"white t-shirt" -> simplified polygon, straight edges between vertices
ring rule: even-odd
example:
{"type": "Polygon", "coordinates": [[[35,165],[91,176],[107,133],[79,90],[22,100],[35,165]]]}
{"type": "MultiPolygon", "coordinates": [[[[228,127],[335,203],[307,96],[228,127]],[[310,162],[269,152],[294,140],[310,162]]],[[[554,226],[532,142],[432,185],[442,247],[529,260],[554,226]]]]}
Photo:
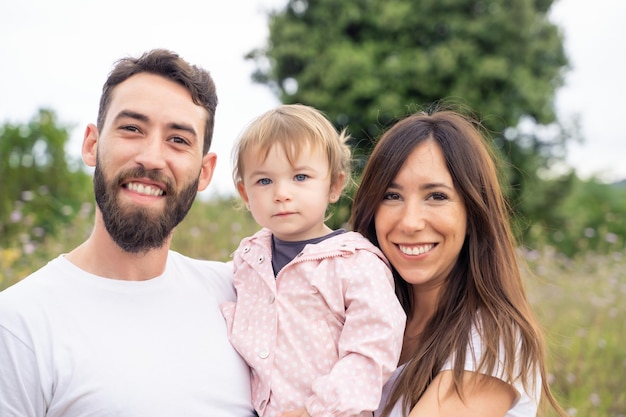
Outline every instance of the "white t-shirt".
{"type": "MultiPolygon", "coordinates": [[[[530,394],[525,391],[522,382],[518,379],[513,385],[518,397],[504,417],[532,417],[537,415],[537,410],[541,392],[541,376],[537,371],[535,385],[535,392],[530,394]]],[[[482,340],[477,330],[473,325],[470,344],[467,350],[464,370],[475,372],[482,356],[482,340]]],[[[374,417],[380,416],[390,397],[393,386],[406,364],[402,364],[394,372],[383,388],[382,396],[379,409],[374,412],[374,417]]],[[[394,407],[389,417],[403,417],[401,400],[394,407]]],[[[504,380],[503,369],[497,365],[491,375],[504,380]]],[[[453,369],[453,361],[451,357],[442,367],[442,371],[453,369]]],[[[502,348],[500,351],[501,357],[501,364],[504,354],[502,348]]]]}
{"type": "Polygon", "coordinates": [[[194,260],[170,251],[165,272],[161,276],[145,281],[126,281],[103,278],[86,273],[61,256],[0,294],[0,417],[180,417],[252,416],[248,367],[228,342],[226,328],[219,306],[221,302],[235,300],[232,284],[232,264],[194,260]]]}

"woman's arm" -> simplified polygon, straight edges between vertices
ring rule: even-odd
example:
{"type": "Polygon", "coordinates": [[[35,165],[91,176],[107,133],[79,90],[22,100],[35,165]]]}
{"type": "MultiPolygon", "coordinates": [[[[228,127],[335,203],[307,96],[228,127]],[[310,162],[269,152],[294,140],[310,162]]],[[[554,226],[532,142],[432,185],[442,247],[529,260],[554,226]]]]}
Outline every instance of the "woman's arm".
{"type": "Polygon", "coordinates": [[[454,389],[453,382],[453,374],[451,370],[446,370],[439,373],[431,383],[422,397],[411,411],[409,417],[425,416],[436,417],[504,417],[517,397],[517,392],[512,386],[495,377],[465,371],[463,378],[463,401],[454,389]]]}

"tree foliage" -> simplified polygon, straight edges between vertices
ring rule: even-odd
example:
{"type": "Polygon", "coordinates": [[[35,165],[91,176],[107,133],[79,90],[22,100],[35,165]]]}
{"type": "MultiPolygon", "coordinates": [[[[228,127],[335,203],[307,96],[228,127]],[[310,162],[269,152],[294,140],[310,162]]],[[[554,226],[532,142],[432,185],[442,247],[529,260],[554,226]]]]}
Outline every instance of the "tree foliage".
{"type": "MultiPolygon", "coordinates": [[[[352,143],[359,173],[375,141],[390,124],[412,112],[427,109],[434,103],[442,101],[473,110],[474,114],[492,134],[495,147],[507,162],[506,178],[511,202],[521,217],[520,225],[542,219],[546,212],[530,203],[526,196],[532,194],[532,200],[544,199],[557,188],[564,194],[572,176],[568,174],[551,184],[538,176],[564,157],[564,144],[568,134],[556,118],[553,100],[568,64],[558,28],[549,21],[547,15],[553,0],[309,0],[289,0],[284,9],[271,12],[269,18],[269,39],[265,46],[250,52],[247,57],[255,62],[254,80],[270,87],[282,102],[309,104],[325,112],[338,128],[347,128],[353,137],[352,143]]],[[[550,196],[553,204],[557,196],[550,196]]]]}
{"type": "Polygon", "coordinates": [[[54,112],[46,109],[41,109],[28,123],[22,124],[5,123],[0,128],[0,247],[4,248],[33,245],[68,224],[85,203],[91,200],[90,176],[79,168],[79,164],[66,153],[65,148],[69,138],[69,128],[60,124],[54,112]]]}
{"type": "Polygon", "coordinates": [[[575,179],[572,184],[572,191],[565,199],[563,205],[559,207],[555,216],[563,221],[558,226],[547,230],[550,233],[542,233],[542,237],[551,246],[558,247],[560,251],[570,256],[591,251],[601,253],[621,253],[626,247],[626,182],[611,184],[603,183],[593,178],[585,181],[575,179]]]}

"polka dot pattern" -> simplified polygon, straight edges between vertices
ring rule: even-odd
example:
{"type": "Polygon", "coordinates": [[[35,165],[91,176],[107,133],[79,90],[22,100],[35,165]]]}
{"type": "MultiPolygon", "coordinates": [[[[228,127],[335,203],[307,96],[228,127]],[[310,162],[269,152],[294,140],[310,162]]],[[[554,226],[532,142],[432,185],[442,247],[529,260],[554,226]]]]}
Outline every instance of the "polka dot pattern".
{"type": "Polygon", "coordinates": [[[314,245],[309,245],[274,277],[271,262],[270,232],[265,229],[243,240],[234,257],[237,303],[223,304],[222,311],[228,324],[230,341],[252,368],[252,387],[253,403],[260,416],[275,416],[281,412],[304,407],[313,417],[325,415],[342,416],[369,415],[378,405],[383,385],[395,368],[399,357],[406,317],[395,295],[391,273],[381,252],[360,234],[349,232],[337,235],[314,245]]]}

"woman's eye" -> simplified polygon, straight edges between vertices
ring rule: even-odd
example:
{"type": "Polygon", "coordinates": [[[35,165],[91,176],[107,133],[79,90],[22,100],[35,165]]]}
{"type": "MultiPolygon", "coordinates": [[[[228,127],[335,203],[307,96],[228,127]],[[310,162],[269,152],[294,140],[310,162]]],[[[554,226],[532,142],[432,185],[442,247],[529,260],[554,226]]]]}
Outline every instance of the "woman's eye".
{"type": "Polygon", "coordinates": [[[294,177],[295,180],[299,182],[304,181],[309,177],[305,174],[296,174],[294,177]]]}
{"type": "Polygon", "coordinates": [[[437,192],[436,193],[432,193],[430,196],[433,200],[442,201],[447,200],[448,198],[446,194],[437,192]]]}
{"type": "Polygon", "coordinates": [[[398,200],[400,199],[400,195],[398,193],[388,192],[383,195],[383,199],[386,200],[398,200]]]}

